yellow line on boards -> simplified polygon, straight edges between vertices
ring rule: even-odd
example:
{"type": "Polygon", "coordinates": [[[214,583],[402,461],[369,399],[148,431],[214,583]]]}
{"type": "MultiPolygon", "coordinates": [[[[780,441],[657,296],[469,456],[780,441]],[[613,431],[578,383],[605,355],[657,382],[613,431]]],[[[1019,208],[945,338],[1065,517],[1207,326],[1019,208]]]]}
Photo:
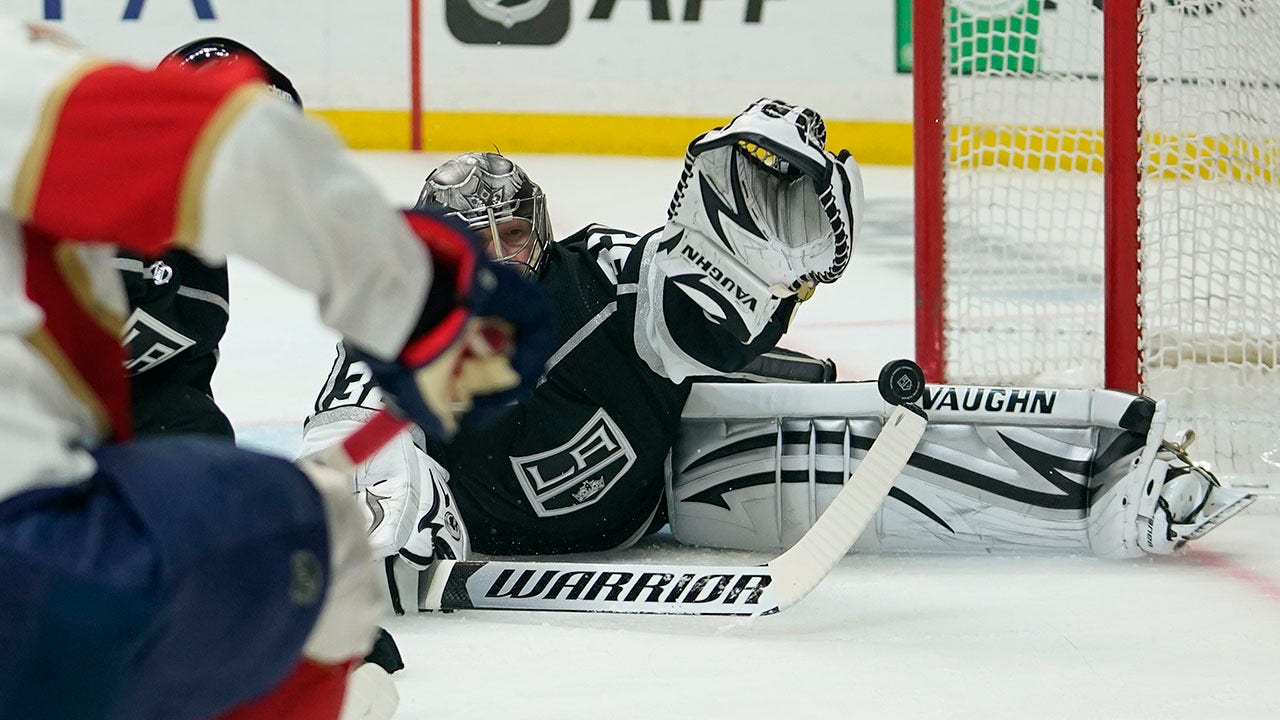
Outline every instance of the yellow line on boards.
{"type": "MultiPolygon", "coordinates": [[[[595,154],[681,157],[688,142],[699,133],[725,122],[728,118],[450,112],[426,112],[422,120],[423,149],[430,151],[465,151],[497,147],[505,152],[595,154]]],[[[833,120],[828,122],[829,148],[848,148],[861,163],[883,165],[910,165],[912,128],[908,122],[870,122],[833,120]]],[[[343,110],[327,109],[308,112],[327,121],[351,147],[359,149],[408,149],[410,141],[409,111],[397,110],[343,110]]]]}
{"type": "MultiPolygon", "coordinates": [[[[948,168],[965,170],[986,169],[1102,173],[1104,169],[1104,138],[1101,129],[1091,128],[1047,127],[1003,125],[962,125],[948,127],[948,168]]],[[[1152,132],[1145,135],[1142,151],[1145,162],[1144,173],[1147,178],[1241,182],[1254,185],[1272,185],[1280,183],[1280,173],[1273,169],[1280,166],[1280,139],[1263,137],[1223,136],[1209,134],[1152,132]]]]}
{"type": "MultiPolygon", "coordinates": [[[[555,153],[679,157],[691,138],[729,118],[451,112],[426,112],[422,120],[423,150],[457,152],[495,148],[509,153],[555,153]]],[[[953,169],[996,169],[1101,173],[1103,163],[1103,139],[1101,129],[1086,128],[984,125],[957,125],[949,127],[948,166],[953,169]]],[[[1166,178],[1231,179],[1263,184],[1280,183],[1280,174],[1273,170],[1280,162],[1280,139],[1153,134],[1147,137],[1147,175],[1166,178]]],[[[828,120],[829,149],[848,148],[862,165],[910,165],[912,161],[912,129],[910,123],[828,120]]],[[[399,150],[410,148],[410,113],[405,110],[318,110],[309,112],[326,120],[352,148],[399,150]]]]}

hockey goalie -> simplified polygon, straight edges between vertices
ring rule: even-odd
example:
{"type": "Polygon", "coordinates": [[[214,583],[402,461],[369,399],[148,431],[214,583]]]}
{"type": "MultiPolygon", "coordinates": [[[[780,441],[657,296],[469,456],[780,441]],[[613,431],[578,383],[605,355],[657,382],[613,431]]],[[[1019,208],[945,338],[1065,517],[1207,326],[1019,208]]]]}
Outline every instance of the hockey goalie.
{"type": "MultiPolygon", "coordinates": [[[[491,255],[535,277],[556,306],[558,344],[535,391],[488,426],[466,422],[449,444],[436,443],[414,428],[356,470],[355,482],[367,508],[373,544],[388,560],[388,577],[400,610],[413,607],[417,576],[435,557],[462,558],[466,553],[542,555],[623,548],[666,522],[663,467],[678,429],[680,413],[695,377],[777,374],[825,378],[829,364],[774,349],[799,305],[821,283],[837,280],[847,266],[863,203],[860,170],[848,153],[827,151],[824,120],[813,110],[767,98],[753,104],[730,123],[695,137],[664,226],[642,235],[601,225],[589,226],[558,242],[552,242],[543,193],[522,169],[498,153],[467,153],[443,164],[428,176],[417,207],[449,212],[482,236],[491,255]]],[[[341,349],[305,429],[303,453],[319,451],[348,436],[383,405],[367,367],[341,349]]]]}
{"type": "MultiPolygon", "coordinates": [[[[483,235],[490,254],[537,278],[558,308],[560,343],[534,393],[489,427],[465,425],[451,443],[439,444],[412,430],[355,472],[397,609],[411,607],[416,574],[438,557],[461,559],[473,551],[488,555],[549,555],[621,548],[669,523],[677,540],[700,545],[778,551],[798,539],[819,516],[877,433],[880,399],[873,385],[820,382],[834,377],[830,363],[776,348],[792,319],[821,282],[838,281],[849,261],[863,206],[860,174],[852,157],[826,151],[824,121],[811,109],[763,99],[725,125],[693,139],[664,226],[642,235],[594,224],[559,242],[551,240],[543,193],[521,168],[497,153],[466,153],[429,174],[418,205],[448,211],[483,235]]],[[[986,551],[1002,547],[1091,552],[1107,556],[1170,552],[1248,503],[1162,444],[1163,412],[1147,398],[1094,391],[934,388],[929,408],[940,420],[858,547],[864,550],[986,551]],[[943,488],[927,493],[919,478],[943,488]]],[[[383,405],[368,370],[340,351],[306,427],[304,453],[323,449],[352,432],[383,405]]]]}

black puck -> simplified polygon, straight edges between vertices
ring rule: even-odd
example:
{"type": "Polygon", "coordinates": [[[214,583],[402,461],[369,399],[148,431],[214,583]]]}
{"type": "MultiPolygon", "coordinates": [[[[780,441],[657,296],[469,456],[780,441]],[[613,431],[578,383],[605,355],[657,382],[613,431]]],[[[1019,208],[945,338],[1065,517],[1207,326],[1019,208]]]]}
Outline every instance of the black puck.
{"type": "Polygon", "coordinates": [[[891,404],[898,405],[914,403],[924,395],[925,381],[923,371],[916,363],[908,359],[899,359],[887,363],[881,370],[878,381],[878,388],[883,398],[891,404]]]}

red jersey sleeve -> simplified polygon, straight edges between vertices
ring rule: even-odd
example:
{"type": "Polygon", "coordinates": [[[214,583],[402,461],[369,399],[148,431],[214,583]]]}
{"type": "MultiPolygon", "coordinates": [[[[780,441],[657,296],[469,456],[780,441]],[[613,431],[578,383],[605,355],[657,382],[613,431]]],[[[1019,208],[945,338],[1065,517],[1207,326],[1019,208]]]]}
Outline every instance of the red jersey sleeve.
{"type": "Polygon", "coordinates": [[[192,80],[188,68],[168,67],[150,71],[123,65],[105,65],[79,76],[67,90],[50,98],[33,152],[31,205],[24,219],[31,225],[54,236],[88,242],[109,242],[142,254],[159,254],[172,244],[192,240],[198,226],[201,187],[212,155],[228,127],[254,100],[267,94],[254,70],[241,63],[201,73],[198,83],[192,80]]]}

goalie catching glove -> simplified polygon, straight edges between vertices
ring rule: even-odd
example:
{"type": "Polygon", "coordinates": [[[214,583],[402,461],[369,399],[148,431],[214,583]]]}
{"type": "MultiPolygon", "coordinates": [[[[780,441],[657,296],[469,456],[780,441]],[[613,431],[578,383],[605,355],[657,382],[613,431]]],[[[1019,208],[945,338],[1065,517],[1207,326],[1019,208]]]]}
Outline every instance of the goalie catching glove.
{"type": "Polygon", "coordinates": [[[496,416],[513,400],[532,388],[555,344],[554,312],[538,287],[515,271],[489,260],[469,229],[450,220],[422,212],[405,212],[408,223],[430,251],[435,273],[421,315],[399,356],[392,360],[379,359],[354,347],[351,355],[367,363],[378,383],[399,410],[432,437],[449,438],[457,428],[457,416],[466,412],[479,423],[496,416]]]}
{"type": "Polygon", "coordinates": [[[862,217],[863,191],[859,167],[846,150],[834,155],[825,149],[826,131],[822,118],[813,110],[763,98],[724,126],[704,133],[691,142],[660,241],[647,243],[637,295],[636,348],[652,369],[677,383],[691,376],[734,372],[775,343],[787,326],[797,302],[808,297],[819,282],[835,282],[846,270],[862,217]],[[691,316],[706,316],[695,323],[691,316]]]}
{"type": "Polygon", "coordinates": [[[860,169],[846,149],[836,155],[826,150],[826,124],[814,110],[765,98],[751,105],[727,125],[702,134],[689,144],[681,188],[691,184],[699,202],[690,201],[678,190],[668,212],[669,223],[706,235],[724,244],[777,295],[795,293],[802,285],[836,281],[847,267],[862,217],[864,201],[860,169]],[[725,206],[721,199],[731,199],[733,204],[725,206]]]}

